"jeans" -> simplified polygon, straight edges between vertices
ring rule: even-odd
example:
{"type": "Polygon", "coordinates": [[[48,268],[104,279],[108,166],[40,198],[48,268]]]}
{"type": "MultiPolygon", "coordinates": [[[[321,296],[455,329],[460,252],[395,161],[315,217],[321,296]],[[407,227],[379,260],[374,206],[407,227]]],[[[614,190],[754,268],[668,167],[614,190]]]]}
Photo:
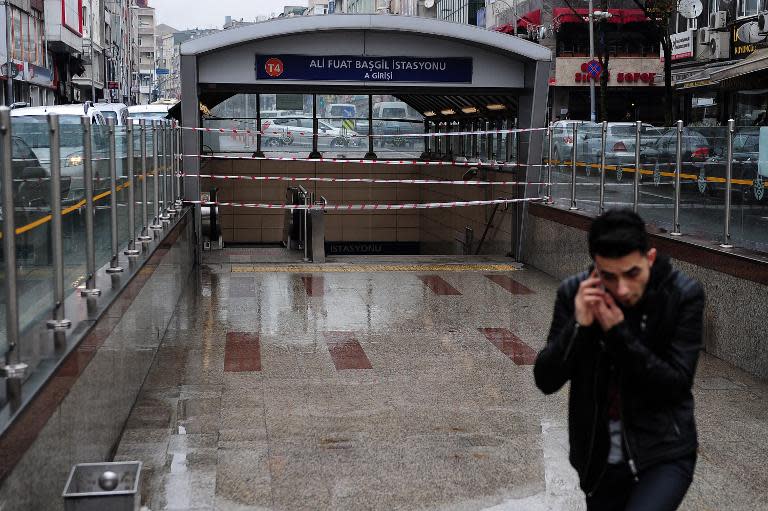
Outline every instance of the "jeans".
{"type": "Polygon", "coordinates": [[[597,489],[591,497],[587,497],[587,511],[675,511],[682,501],[692,481],[696,460],[696,454],[683,458],[651,466],[641,472],[638,477],[639,481],[635,482],[627,463],[608,465],[597,489]]]}

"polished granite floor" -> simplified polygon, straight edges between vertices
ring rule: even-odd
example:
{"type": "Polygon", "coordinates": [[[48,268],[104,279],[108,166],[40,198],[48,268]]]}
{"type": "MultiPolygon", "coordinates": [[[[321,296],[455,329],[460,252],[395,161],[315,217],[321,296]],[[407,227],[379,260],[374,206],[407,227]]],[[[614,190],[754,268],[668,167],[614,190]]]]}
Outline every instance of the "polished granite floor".
{"type": "MultiPolygon", "coordinates": [[[[264,254],[235,250],[216,254],[202,267],[197,284],[182,298],[125,430],[115,459],[144,461],[142,503],[151,511],[170,510],[418,509],[451,510],[584,510],[583,498],[567,459],[566,390],[546,398],[533,386],[531,362],[546,336],[557,281],[532,269],[493,265],[493,260],[463,260],[455,265],[444,258],[409,258],[419,268],[405,267],[385,258],[357,260],[366,270],[337,260],[334,271],[309,273],[315,267],[295,265],[288,271],[258,271],[264,254]]],[[[768,508],[768,444],[768,385],[712,357],[702,357],[695,386],[701,445],[695,481],[682,508],[686,510],[755,510],[768,508]]]]}

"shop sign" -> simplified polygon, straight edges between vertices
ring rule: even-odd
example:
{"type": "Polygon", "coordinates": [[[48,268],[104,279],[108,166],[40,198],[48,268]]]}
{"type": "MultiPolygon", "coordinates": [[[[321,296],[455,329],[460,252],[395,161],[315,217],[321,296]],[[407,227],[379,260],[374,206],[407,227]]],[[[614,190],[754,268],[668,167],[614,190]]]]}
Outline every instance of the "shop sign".
{"type": "Polygon", "coordinates": [[[351,55],[319,56],[288,54],[284,55],[256,55],[256,80],[346,81],[403,82],[449,83],[471,83],[473,75],[473,59],[468,57],[382,57],[351,55]]]}
{"type": "MultiPolygon", "coordinates": [[[[689,30],[677,34],[673,34],[670,36],[671,42],[671,61],[680,61],[694,58],[694,34],[693,30],[689,30]]],[[[660,47],[660,60],[664,62],[664,56],[663,47],[660,47]]]]}
{"type": "Polygon", "coordinates": [[[653,86],[661,75],[661,68],[660,63],[657,59],[619,58],[609,60],[609,71],[603,70],[592,78],[589,67],[589,62],[582,59],[558,58],[556,64],[556,84],[561,85],[569,85],[574,86],[587,85],[592,81],[599,85],[602,74],[607,73],[609,86],[653,86]]]}
{"type": "Polygon", "coordinates": [[[766,41],[766,36],[760,29],[756,18],[737,21],[731,28],[731,58],[737,59],[746,58],[757,49],[761,42],[766,41]]]}
{"type": "Polygon", "coordinates": [[[53,71],[46,68],[27,63],[27,67],[26,74],[28,83],[31,83],[49,88],[53,86],[53,71]]]}

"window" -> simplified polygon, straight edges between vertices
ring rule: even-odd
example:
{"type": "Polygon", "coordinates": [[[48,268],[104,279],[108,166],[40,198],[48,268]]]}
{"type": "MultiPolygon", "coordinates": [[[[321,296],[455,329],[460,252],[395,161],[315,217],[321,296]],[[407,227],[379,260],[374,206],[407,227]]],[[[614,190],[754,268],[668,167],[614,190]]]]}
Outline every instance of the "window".
{"type": "Polygon", "coordinates": [[[71,30],[79,34],[82,34],[82,14],[80,10],[80,6],[81,0],[62,0],[63,12],[64,17],[63,24],[71,30]]]}
{"type": "Polygon", "coordinates": [[[22,35],[22,13],[14,9],[12,13],[12,28],[13,48],[12,55],[14,59],[23,60],[22,35]]]}
{"type": "Polygon", "coordinates": [[[738,13],[738,17],[744,17],[757,15],[759,12],[759,8],[760,0],[739,0],[739,5],[737,11],[738,13]]]}

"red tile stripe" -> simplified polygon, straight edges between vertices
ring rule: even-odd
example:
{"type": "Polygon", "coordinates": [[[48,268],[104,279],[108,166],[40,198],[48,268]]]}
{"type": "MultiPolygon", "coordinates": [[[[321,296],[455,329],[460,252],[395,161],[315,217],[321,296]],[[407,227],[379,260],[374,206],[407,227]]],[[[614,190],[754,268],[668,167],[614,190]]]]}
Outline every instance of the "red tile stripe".
{"type": "Polygon", "coordinates": [[[513,295],[523,295],[532,294],[535,292],[506,275],[494,274],[489,275],[485,275],[489,280],[497,284],[513,295]]]}
{"type": "Polygon", "coordinates": [[[436,275],[427,275],[425,276],[419,276],[419,279],[433,291],[436,295],[461,295],[461,293],[441,277],[436,275]]]}
{"type": "Polygon", "coordinates": [[[537,353],[527,344],[521,340],[510,331],[504,328],[480,328],[479,330],[483,333],[488,340],[517,365],[532,365],[535,361],[537,353]]]}
{"type": "Polygon", "coordinates": [[[260,343],[259,336],[253,333],[235,332],[228,332],[225,347],[225,351],[224,372],[244,372],[261,371],[261,362],[260,343]]]}
{"type": "Polygon", "coordinates": [[[337,371],[352,369],[372,369],[371,363],[362,347],[352,332],[326,332],[325,337],[331,358],[337,371]]]}
{"type": "Polygon", "coordinates": [[[325,281],[323,276],[302,276],[301,278],[303,283],[305,287],[307,296],[324,296],[325,281]]]}

